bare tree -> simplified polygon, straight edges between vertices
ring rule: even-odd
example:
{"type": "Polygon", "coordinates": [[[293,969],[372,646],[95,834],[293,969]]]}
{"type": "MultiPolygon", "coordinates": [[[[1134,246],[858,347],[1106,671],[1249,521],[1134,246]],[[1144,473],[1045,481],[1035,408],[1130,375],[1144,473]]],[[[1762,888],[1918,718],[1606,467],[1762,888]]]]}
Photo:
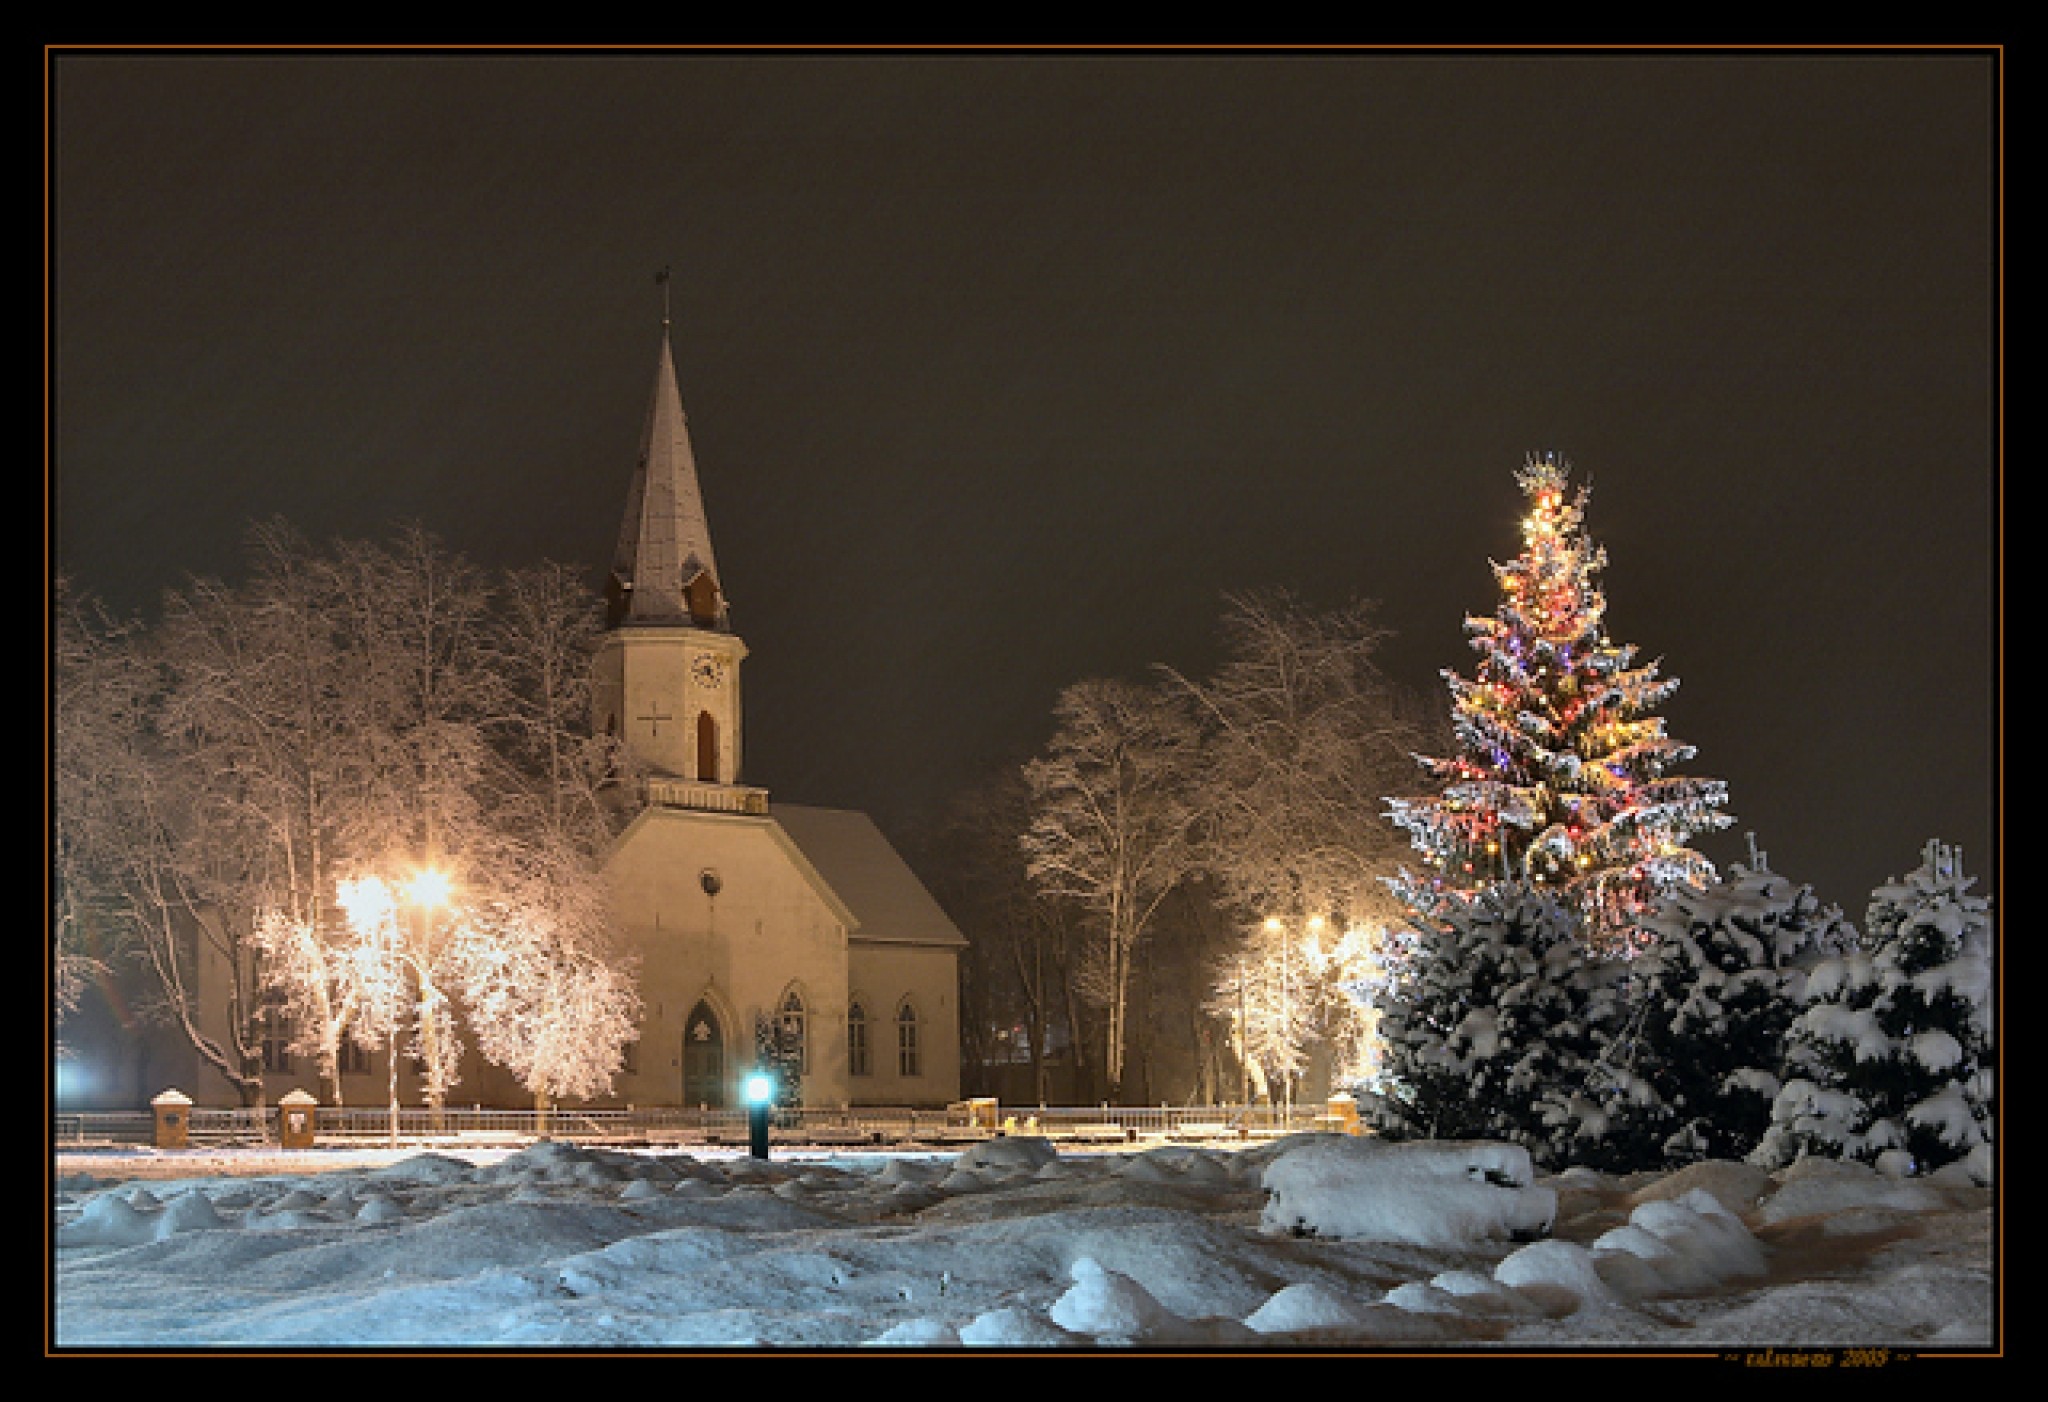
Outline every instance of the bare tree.
{"type": "Polygon", "coordinates": [[[133,864],[161,839],[151,828],[148,798],[153,767],[147,746],[149,709],[157,686],[157,673],[139,646],[136,624],[114,620],[97,600],[78,596],[61,579],[56,587],[52,658],[53,708],[48,722],[54,822],[50,834],[53,911],[52,1012],[58,1029],[77,1008],[89,982],[108,973],[118,952],[134,936],[133,864]]]}
{"type": "MultiPolygon", "coordinates": [[[[155,641],[167,682],[156,724],[166,743],[156,775],[160,791],[180,795],[160,866],[147,883],[166,906],[144,946],[165,1004],[196,1050],[252,1103],[261,1099],[261,1041],[276,1030],[277,1009],[263,987],[261,928],[279,918],[319,931],[334,918],[326,903],[335,826],[348,805],[344,779],[349,743],[336,703],[346,693],[339,655],[328,620],[328,594],[302,540],[280,522],[254,527],[248,540],[253,577],[240,590],[202,578],[168,595],[155,641]],[[196,997],[200,960],[215,965],[229,988],[225,1021],[204,1019],[196,997]]],[[[311,1021],[318,1011],[311,999],[294,1011],[311,1021]]],[[[327,1017],[323,1045],[332,1050],[334,1019],[327,1017]]]]}
{"type": "Polygon", "coordinates": [[[1198,864],[1215,880],[1243,923],[1241,945],[1216,966],[1214,1008],[1232,1019],[1242,1054],[1284,1096],[1307,1064],[1310,1046],[1320,1042],[1347,1073],[1369,1058],[1370,1009],[1343,994],[1374,983],[1384,942],[1380,931],[1403,915],[1384,883],[1398,868],[1408,844],[1383,813],[1383,795],[1404,782],[1432,730],[1427,708],[1388,680],[1377,659],[1386,635],[1369,600],[1318,612],[1283,590],[1228,595],[1221,625],[1223,660],[1211,675],[1197,679],[1162,668],[1170,686],[1186,698],[1200,727],[1203,763],[1192,771],[1191,803],[1201,816],[1198,864]]]}
{"type": "Polygon", "coordinates": [[[601,602],[568,566],[546,564],[506,575],[483,644],[498,685],[491,728],[506,763],[492,799],[497,834],[490,898],[476,907],[471,932],[479,940],[462,966],[464,1002],[484,1055],[518,1075],[544,1111],[551,1101],[606,1092],[637,1029],[639,1001],[629,965],[615,941],[610,889],[602,870],[613,832],[605,785],[618,766],[618,742],[590,728],[590,663],[598,641],[601,602]]]}
{"type": "Polygon", "coordinates": [[[483,726],[504,704],[499,680],[485,664],[486,624],[494,599],[486,576],[421,528],[405,525],[388,545],[357,541],[338,542],[326,567],[332,581],[334,615],[349,659],[349,684],[344,695],[360,789],[341,842],[359,861],[437,867],[460,862],[489,829],[482,807],[494,764],[483,726]]]}
{"type": "MultiPolygon", "coordinates": [[[[633,965],[593,934],[602,923],[581,912],[577,902],[564,902],[562,883],[552,879],[526,897],[502,894],[465,922],[458,977],[466,1014],[484,1056],[511,1071],[532,1094],[541,1113],[563,1098],[595,1096],[608,1091],[623,1063],[625,1047],[637,1033],[641,1007],[633,965]]],[[[586,903],[595,904],[599,893],[587,890],[586,903]]]]}
{"type": "Polygon", "coordinates": [[[1066,1042],[1077,1079],[1086,1076],[1090,1067],[1074,989],[1078,937],[1071,905],[1042,896],[1028,873],[1019,838],[1029,823],[1030,795],[1020,766],[1007,765],[957,800],[924,856],[932,892],[969,938],[963,964],[963,1041],[979,1030],[978,1053],[983,1061],[1010,1056],[1020,1033],[1032,1068],[1032,1099],[1041,1104],[1051,1098],[1048,1057],[1058,1039],[1066,1042]]]}
{"type": "Polygon", "coordinates": [[[1412,774],[1414,748],[1428,734],[1425,708],[1387,680],[1376,657],[1386,635],[1367,600],[1329,611],[1312,610],[1286,591],[1228,595],[1220,626],[1224,658],[1212,675],[1197,680],[1163,667],[1168,683],[1187,698],[1201,728],[1204,761],[1195,775],[1204,829],[1201,863],[1249,920],[1328,918],[1354,923],[1399,918],[1399,907],[1384,889],[1383,878],[1395,872],[1407,847],[1405,837],[1383,816],[1383,795],[1412,774]]]}
{"type": "MultiPolygon", "coordinates": [[[[383,544],[345,541],[319,553],[281,521],[250,532],[251,579],[239,588],[200,579],[169,595],[156,630],[131,637],[80,607],[63,619],[58,740],[59,935],[70,948],[87,925],[127,931],[151,972],[162,1012],[248,1102],[261,1100],[264,1040],[289,1035],[291,1050],[315,1058],[329,1099],[340,1100],[340,1055],[349,1041],[390,1053],[394,1080],[400,1055],[417,1061],[429,1104],[441,1104],[458,1070],[464,997],[488,998],[494,1047],[513,1004],[483,968],[518,967],[533,1004],[524,1025],[558,1037],[576,1010],[621,1005],[596,967],[614,966],[600,867],[610,832],[600,798],[605,746],[584,731],[596,599],[556,566],[516,574],[497,592],[485,576],[414,527],[383,544]],[[201,978],[226,991],[203,1008],[201,978]],[[507,948],[487,959],[484,934],[507,948]]],[[[584,1083],[551,1069],[538,1074],[545,1089],[584,1083]]],[[[624,1038],[610,1021],[585,1016],[600,1037],[624,1038]]]]}
{"type": "Polygon", "coordinates": [[[1021,839],[1031,877],[1047,896],[1071,901],[1088,916],[1093,938],[1085,950],[1088,987],[1105,1014],[1104,1072],[1112,1097],[1123,1091],[1132,964],[1163,902],[1191,870],[1195,859],[1188,769],[1196,760],[1197,731],[1180,699],[1164,690],[1117,680],[1094,679],[1072,684],[1057,699],[1055,732],[1044,754],[1023,767],[1032,802],[1030,821],[1021,839]]]}
{"type": "Polygon", "coordinates": [[[590,723],[591,664],[600,636],[601,602],[569,566],[546,564],[506,574],[483,635],[486,662],[497,683],[489,728],[510,767],[494,802],[517,811],[515,821],[498,825],[524,833],[545,832],[550,844],[600,862],[615,831],[606,786],[619,767],[622,746],[614,736],[594,732],[590,723]]]}

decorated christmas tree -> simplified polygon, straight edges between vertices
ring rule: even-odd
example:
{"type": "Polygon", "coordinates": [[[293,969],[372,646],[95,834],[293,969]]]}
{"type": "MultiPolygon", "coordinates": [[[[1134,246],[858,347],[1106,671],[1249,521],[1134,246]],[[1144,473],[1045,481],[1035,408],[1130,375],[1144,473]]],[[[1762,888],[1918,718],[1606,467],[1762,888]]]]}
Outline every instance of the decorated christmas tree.
{"type": "Polygon", "coordinates": [[[1426,912],[1503,880],[1527,880],[1552,890],[1582,914],[1586,939],[1611,950],[1630,944],[1636,918],[1669,890],[1711,876],[1712,864],[1685,844],[1694,833],[1727,825],[1724,784],[1673,773],[1695,751],[1668,736],[1658,710],[1678,686],[1653,663],[1638,666],[1636,649],[1608,639],[1599,577],[1606,553],[1585,534],[1586,489],[1568,490],[1568,465],[1554,454],[1530,457],[1516,477],[1529,502],[1520,554],[1494,569],[1502,593],[1496,615],[1467,618],[1466,631],[1479,660],[1471,678],[1446,670],[1458,754],[1421,761],[1439,792],[1420,798],[1390,800],[1390,813],[1425,859],[1423,873],[1403,873],[1394,887],[1416,910],[1426,912]]]}

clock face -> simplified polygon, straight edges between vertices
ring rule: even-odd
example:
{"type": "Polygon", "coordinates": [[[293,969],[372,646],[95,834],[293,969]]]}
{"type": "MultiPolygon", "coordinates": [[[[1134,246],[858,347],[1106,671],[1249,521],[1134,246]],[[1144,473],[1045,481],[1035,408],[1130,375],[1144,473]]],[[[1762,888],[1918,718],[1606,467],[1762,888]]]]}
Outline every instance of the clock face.
{"type": "Polygon", "coordinates": [[[699,683],[708,687],[717,687],[722,680],[723,672],[718,659],[709,655],[697,657],[692,666],[692,674],[699,683]]]}

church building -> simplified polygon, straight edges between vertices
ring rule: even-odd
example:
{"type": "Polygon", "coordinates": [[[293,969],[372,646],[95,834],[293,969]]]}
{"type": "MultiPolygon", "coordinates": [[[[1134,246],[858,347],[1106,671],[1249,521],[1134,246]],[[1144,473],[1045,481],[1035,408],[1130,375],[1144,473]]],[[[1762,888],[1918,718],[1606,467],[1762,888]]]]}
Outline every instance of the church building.
{"type": "Polygon", "coordinates": [[[872,821],[858,812],[770,803],[767,789],[749,783],[744,765],[743,667],[749,651],[733,624],[712,544],[665,323],[652,394],[606,594],[606,628],[593,666],[593,726],[622,740],[644,771],[644,793],[608,860],[619,937],[640,968],[643,1024],[613,1098],[624,1105],[719,1107],[737,1103],[736,1080],[754,1062],[758,1025],[771,1021],[801,1079],[801,1103],[807,1106],[935,1106],[959,1099],[960,1087],[959,958],[965,939],[872,821]]]}
{"type": "MultiPolygon", "coordinates": [[[[607,861],[617,944],[638,970],[642,1022],[608,1097],[584,1103],[597,1108],[729,1108],[739,1106],[738,1082],[758,1064],[762,1033],[772,1030],[782,1072],[799,1078],[781,1102],[813,1108],[944,1106],[961,1098],[960,932],[867,814],[778,803],[745,776],[742,672],[749,649],[734,628],[711,542],[665,323],[637,466],[619,478],[627,503],[605,595],[606,623],[594,660],[592,726],[621,740],[638,762],[626,820],[607,861]]],[[[219,1090],[181,1039],[150,1039],[134,1053],[144,1097],[168,1083],[212,1104],[219,1090]]],[[[484,1060],[468,1047],[450,1103],[522,1109],[533,1100],[509,1072],[484,1060]]],[[[232,985],[224,956],[212,942],[199,941],[198,1001],[206,1031],[225,1046],[232,985]]],[[[311,1060],[291,1052],[286,1022],[262,1045],[262,1075],[268,1100],[316,1084],[311,1060]]],[[[343,1098],[351,1105],[382,1104],[390,1075],[387,1054],[346,1045],[340,1070],[343,1098]]],[[[417,1071],[408,1058],[397,1073],[405,1104],[419,1104],[417,1071]]]]}

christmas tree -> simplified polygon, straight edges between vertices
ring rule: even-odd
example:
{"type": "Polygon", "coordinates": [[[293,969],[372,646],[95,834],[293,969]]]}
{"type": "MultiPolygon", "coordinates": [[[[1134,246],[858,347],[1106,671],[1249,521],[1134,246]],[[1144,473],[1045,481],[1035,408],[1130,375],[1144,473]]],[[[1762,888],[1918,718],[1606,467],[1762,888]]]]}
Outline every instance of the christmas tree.
{"type": "Polygon", "coordinates": [[[1611,1077],[1610,1139],[1624,1169],[1675,1167],[1701,1159],[1741,1160],[1755,1149],[1768,1129],[1792,1022],[1802,1007],[1808,971],[1854,947],[1856,933],[1836,908],[1822,906],[1812,891],[1774,872],[1752,842],[1750,859],[1698,888],[1680,887],[1646,918],[1644,928],[1652,943],[1630,965],[1629,1020],[1604,1060],[1611,1077]]]}
{"type": "Polygon", "coordinates": [[[1904,1171],[1925,1171],[1969,1159],[1975,1173],[1993,1141],[1993,1031],[1992,936],[1988,901],[1973,895],[1955,849],[1930,842],[1919,870],[1874,892],[1866,925],[1866,945],[1815,969],[1806,986],[1807,1003],[1790,1030],[1786,1083],[1773,1104],[1773,1122],[1753,1160],[1777,1168],[1802,1155],[1854,1159],[1904,1171]]]}
{"type": "Polygon", "coordinates": [[[1436,916],[1420,921],[1409,957],[1392,982],[1379,1022],[1384,1044],[1381,1076],[1362,1101],[1361,1110],[1377,1132],[1391,1139],[1485,1139],[1519,1144],[1541,1166],[1558,1169],[1581,1161],[1586,1140],[1603,1129],[1597,1110],[1582,1092],[1618,1015],[1615,979],[1619,964],[1593,954],[1577,937],[1578,918],[1551,893],[1521,882],[1501,882],[1465,901],[1444,903],[1436,916]]]}
{"type": "Polygon", "coordinates": [[[1672,774],[1695,751],[1669,737],[1657,710],[1678,686],[1653,664],[1637,665],[1635,648],[1610,642],[1604,626],[1605,601],[1597,579],[1606,555],[1585,533],[1586,489],[1567,492],[1568,464],[1546,453],[1529,458],[1516,477],[1529,502],[1520,555],[1494,568],[1502,596],[1495,616],[1467,618],[1466,631],[1479,660],[1472,678],[1446,670],[1459,754],[1420,762],[1441,790],[1430,797],[1390,800],[1390,815],[1424,856],[1426,871],[1397,878],[1394,889],[1420,912],[1508,879],[1533,881],[1555,891],[1582,914],[1586,938],[1609,949],[1628,945],[1635,919],[1673,888],[1711,876],[1712,864],[1684,844],[1694,833],[1727,825],[1724,784],[1672,774]]]}

